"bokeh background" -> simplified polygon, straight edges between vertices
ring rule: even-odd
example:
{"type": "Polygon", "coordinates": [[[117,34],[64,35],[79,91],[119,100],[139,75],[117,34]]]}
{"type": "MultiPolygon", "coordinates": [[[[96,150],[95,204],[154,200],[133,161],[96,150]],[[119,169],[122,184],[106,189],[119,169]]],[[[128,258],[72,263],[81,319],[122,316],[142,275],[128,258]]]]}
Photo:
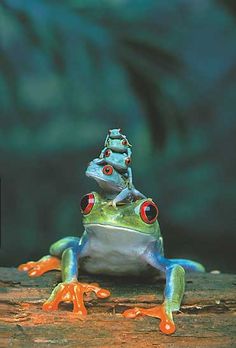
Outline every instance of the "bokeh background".
{"type": "Polygon", "coordinates": [[[67,235],[77,235],[83,232],[79,204],[81,196],[97,188],[96,183],[84,176],[87,163],[98,155],[102,147],[108,129],[120,127],[133,145],[133,170],[135,187],[156,201],[160,210],[160,222],[165,242],[166,256],[171,257],[187,257],[201,261],[208,270],[218,269],[225,272],[236,272],[236,236],[235,232],[236,180],[235,152],[236,146],[236,5],[235,1],[191,0],[103,0],[95,1],[69,0],[65,1],[41,0],[0,0],[0,102],[1,106],[0,127],[0,170],[2,186],[2,230],[1,265],[13,266],[30,259],[36,259],[47,253],[49,245],[56,240],[67,235]]]}

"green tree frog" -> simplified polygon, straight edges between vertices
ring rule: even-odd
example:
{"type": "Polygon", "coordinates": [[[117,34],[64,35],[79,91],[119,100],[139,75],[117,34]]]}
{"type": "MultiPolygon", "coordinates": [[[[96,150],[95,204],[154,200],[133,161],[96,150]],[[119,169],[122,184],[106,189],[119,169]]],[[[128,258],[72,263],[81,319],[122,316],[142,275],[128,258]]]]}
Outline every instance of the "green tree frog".
{"type": "Polygon", "coordinates": [[[169,259],[164,256],[163,242],[157,218],[158,214],[157,205],[150,199],[143,198],[130,203],[119,205],[116,210],[109,206],[106,194],[100,194],[93,192],[84,196],[81,201],[81,209],[83,216],[84,233],[81,238],[77,237],[69,237],[61,239],[50,247],[50,255],[45,256],[37,262],[29,262],[18,267],[22,271],[27,271],[30,277],[37,277],[50,270],[61,270],[62,282],[57,285],[49,298],[43,305],[44,310],[56,310],[60,302],[69,301],[73,302],[73,311],[80,315],[85,316],[87,312],[83,300],[83,294],[93,291],[100,298],[105,298],[111,295],[109,291],[94,284],[86,284],[78,282],[78,273],[82,270],[92,274],[127,275],[140,275],[150,272],[163,272],[166,277],[166,283],[163,304],[150,308],[141,308],[137,307],[127,310],[122,314],[126,318],[134,318],[140,315],[160,318],[160,330],[166,334],[172,334],[175,330],[172,312],[179,310],[185,287],[185,271],[194,271],[203,272],[204,268],[200,263],[183,259],[169,259]]]}

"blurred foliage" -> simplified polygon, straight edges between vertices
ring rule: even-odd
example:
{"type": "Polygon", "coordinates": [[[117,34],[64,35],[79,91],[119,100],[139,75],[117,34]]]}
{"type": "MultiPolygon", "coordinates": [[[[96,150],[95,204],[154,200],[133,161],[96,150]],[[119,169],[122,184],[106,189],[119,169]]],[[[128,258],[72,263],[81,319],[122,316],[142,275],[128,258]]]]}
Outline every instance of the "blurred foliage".
{"type": "Polygon", "coordinates": [[[168,255],[191,257],[206,263],[207,267],[231,271],[235,268],[235,220],[236,172],[234,149],[235,145],[236,51],[235,39],[236,35],[235,8],[233,1],[193,0],[173,0],[171,4],[163,0],[86,0],[51,1],[47,0],[1,0],[0,5],[0,103],[1,107],[0,124],[0,170],[2,181],[2,264],[17,264],[24,259],[39,257],[46,252],[49,244],[65,235],[83,233],[79,210],[80,196],[97,186],[83,175],[87,162],[97,156],[103,144],[107,129],[120,126],[133,144],[133,171],[137,188],[156,200],[160,208],[160,219],[168,255]]]}
{"type": "MultiPolygon", "coordinates": [[[[60,114],[56,116],[65,119],[67,113],[75,114],[79,108],[80,115],[86,119],[92,113],[103,113],[103,106],[100,100],[107,102],[107,97],[102,89],[103,79],[112,79],[118,70],[130,84],[130,92],[138,97],[150,124],[150,129],[154,143],[162,145],[169,127],[173,125],[184,126],[173,99],[162,90],[162,81],[169,75],[176,75],[181,66],[177,57],[162,44],[158,39],[160,31],[152,14],[151,9],[155,10],[155,1],[150,1],[150,8],[140,1],[141,7],[136,7],[135,12],[127,11],[126,6],[117,7],[117,3],[103,1],[105,7],[101,7],[101,2],[92,2],[93,7],[80,1],[69,2],[71,6],[47,1],[23,1],[5,0],[1,2],[2,12],[1,30],[3,39],[2,44],[1,64],[3,89],[8,90],[7,99],[3,93],[3,102],[5,106],[6,114],[13,113],[22,115],[26,125],[22,130],[24,137],[27,126],[39,128],[43,123],[35,120],[43,117],[45,121],[52,119],[52,110],[60,114]],[[149,14],[144,16],[142,8],[149,14]],[[106,68],[110,68],[109,77],[106,68]]],[[[108,110],[114,107],[111,101],[107,106],[108,110]]],[[[48,123],[48,128],[55,128],[55,124],[48,123]]],[[[112,81],[104,81],[112,85],[112,81]]],[[[44,132],[50,132],[47,127],[44,132]]],[[[64,137],[70,137],[68,133],[64,137]]]]}
{"type": "Polygon", "coordinates": [[[228,10],[230,14],[236,17],[236,2],[233,0],[218,0],[220,4],[228,10]]]}

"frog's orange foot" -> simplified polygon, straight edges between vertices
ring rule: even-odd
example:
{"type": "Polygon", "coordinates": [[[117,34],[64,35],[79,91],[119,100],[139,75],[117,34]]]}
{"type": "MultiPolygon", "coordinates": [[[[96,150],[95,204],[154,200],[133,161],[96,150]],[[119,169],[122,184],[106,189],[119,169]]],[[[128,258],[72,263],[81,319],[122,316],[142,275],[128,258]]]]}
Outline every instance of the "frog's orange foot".
{"type": "Polygon", "coordinates": [[[108,290],[100,288],[98,284],[92,284],[80,283],[76,281],[68,283],[63,282],[58,284],[47,301],[43,304],[43,310],[49,311],[58,309],[58,305],[62,302],[73,302],[73,312],[82,316],[86,316],[87,312],[84,303],[83,297],[84,293],[94,292],[100,298],[105,298],[111,295],[108,290]]]}
{"type": "Polygon", "coordinates": [[[129,309],[122,313],[125,318],[135,318],[138,316],[145,316],[145,315],[153,317],[159,318],[161,321],[159,326],[161,331],[166,334],[173,334],[175,331],[175,325],[172,319],[166,313],[164,305],[159,305],[161,306],[156,306],[152,308],[146,309],[148,308],[141,308],[137,307],[130,309],[129,309]]]}
{"type": "Polygon", "coordinates": [[[28,272],[28,275],[32,277],[36,277],[40,276],[46,272],[50,271],[51,270],[60,270],[60,260],[56,257],[50,256],[48,257],[42,258],[41,260],[37,261],[31,261],[24,264],[19,265],[18,270],[20,271],[24,271],[28,272]]]}

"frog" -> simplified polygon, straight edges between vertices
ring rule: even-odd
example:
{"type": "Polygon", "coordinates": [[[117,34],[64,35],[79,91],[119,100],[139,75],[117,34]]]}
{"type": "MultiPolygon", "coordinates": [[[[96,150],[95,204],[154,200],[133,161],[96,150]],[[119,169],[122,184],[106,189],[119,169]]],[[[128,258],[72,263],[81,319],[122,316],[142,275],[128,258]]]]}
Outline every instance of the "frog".
{"type": "Polygon", "coordinates": [[[132,153],[131,149],[132,145],[131,145],[126,137],[126,136],[121,133],[121,128],[117,128],[119,129],[110,129],[104,143],[104,148],[101,152],[99,159],[104,158],[106,150],[110,149],[111,150],[117,153],[127,154],[127,157],[131,158],[132,153]]]}
{"type": "Polygon", "coordinates": [[[152,199],[148,198],[121,205],[115,211],[107,203],[107,196],[96,192],[92,192],[82,197],[80,205],[83,216],[84,231],[81,237],[66,237],[52,244],[49,250],[49,254],[37,261],[31,261],[19,266],[19,270],[27,272],[29,276],[36,277],[52,270],[61,270],[62,282],[57,285],[48,299],[43,305],[43,310],[49,311],[58,309],[59,303],[69,301],[73,303],[73,312],[79,317],[85,317],[87,312],[83,297],[84,294],[94,292],[98,298],[103,299],[110,297],[110,291],[101,287],[97,284],[82,283],[77,279],[81,270],[91,274],[102,274],[116,276],[141,276],[160,272],[165,274],[166,282],[164,293],[164,300],[162,304],[149,308],[136,307],[125,310],[123,314],[124,318],[131,319],[141,316],[148,316],[161,319],[159,327],[161,332],[168,335],[173,334],[176,329],[172,312],[179,311],[185,287],[185,271],[204,272],[204,268],[199,262],[183,259],[171,259],[164,256],[163,240],[158,220],[158,207],[152,199]]]}
{"type": "Polygon", "coordinates": [[[123,134],[121,139],[113,139],[110,137],[106,140],[105,145],[105,149],[110,149],[118,153],[126,153],[130,158],[132,153],[131,148],[132,145],[129,143],[127,138],[126,138],[123,134]]]}
{"type": "Polygon", "coordinates": [[[124,153],[125,151],[129,156],[129,152],[128,154],[129,150],[131,155],[131,151],[130,147],[132,147],[132,146],[129,142],[126,136],[121,133],[121,128],[117,128],[119,129],[110,129],[104,143],[104,146],[113,150],[116,152],[120,152],[124,153]]]}
{"type": "Polygon", "coordinates": [[[119,172],[124,173],[128,179],[128,185],[132,188],[132,171],[130,167],[131,161],[131,157],[132,153],[130,149],[132,145],[129,142],[125,135],[121,134],[121,128],[117,129],[110,129],[107,136],[105,140],[104,147],[99,156],[100,157],[94,160],[99,164],[103,164],[105,162],[114,166],[116,170],[121,171],[119,172]]]}
{"type": "Polygon", "coordinates": [[[121,202],[146,198],[146,196],[136,189],[133,184],[131,185],[127,178],[116,170],[112,165],[106,164],[106,162],[101,162],[105,164],[98,164],[96,160],[91,161],[88,166],[86,170],[86,176],[95,180],[103,191],[105,192],[107,196],[110,200],[108,204],[116,208],[117,204],[121,203],[121,202]]]}
{"type": "Polygon", "coordinates": [[[104,153],[104,157],[95,159],[95,162],[98,164],[103,164],[105,163],[110,164],[118,171],[123,174],[127,173],[128,168],[131,163],[131,158],[126,155],[127,154],[121,153],[116,153],[109,149],[107,149],[104,153]]]}
{"type": "Polygon", "coordinates": [[[103,157],[100,157],[93,160],[98,164],[109,164],[113,166],[118,172],[124,175],[127,179],[127,184],[130,189],[132,189],[133,181],[133,179],[132,170],[130,166],[131,162],[131,157],[130,157],[123,153],[116,153],[109,149],[106,149],[103,154],[103,157]]]}

